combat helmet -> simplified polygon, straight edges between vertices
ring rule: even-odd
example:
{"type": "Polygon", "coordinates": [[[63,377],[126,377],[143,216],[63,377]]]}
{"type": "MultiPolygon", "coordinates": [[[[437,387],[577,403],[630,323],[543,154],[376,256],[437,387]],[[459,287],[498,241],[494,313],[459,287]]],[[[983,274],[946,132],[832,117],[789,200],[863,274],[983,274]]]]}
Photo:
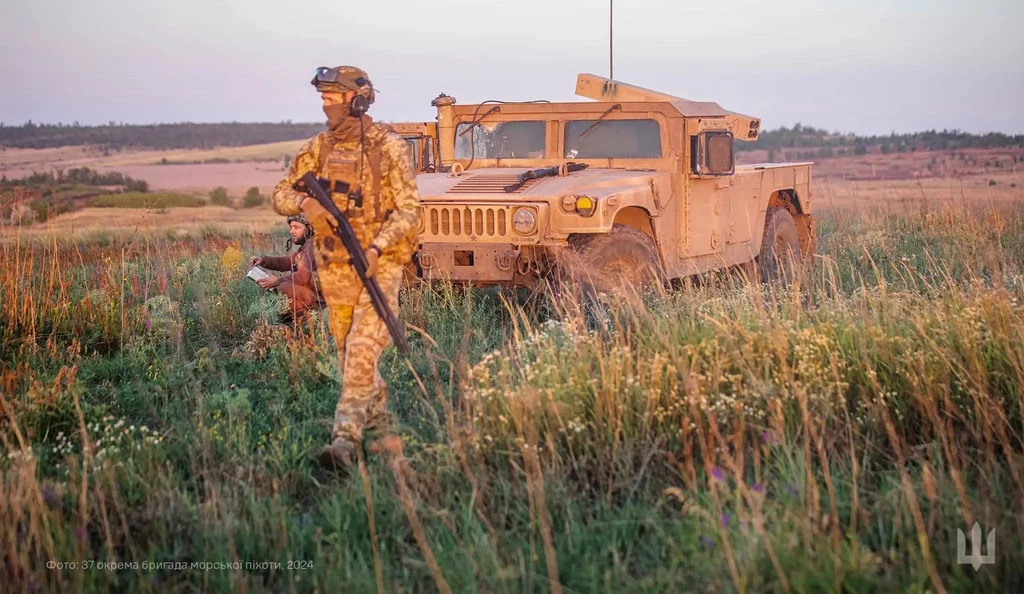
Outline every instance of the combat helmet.
{"type": "Polygon", "coordinates": [[[367,109],[375,100],[375,90],[366,72],[359,68],[352,66],[325,67],[321,66],[316,71],[310,83],[320,92],[338,92],[355,91],[358,97],[354,101],[361,98],[367,109]]]}
{"type": "MultiPolygon", "coordinates": [[[[304,214],[300,213],[300,214],[288,216],[285,223],[289,225],[293,222],[299,222],[305,226],[306,230],[304,237],[304,241],[311,239],[315,232],[312,225],[304,214]]],[[[294,242],[292,240],[290,236],[286,241],[286,251],[289,251],[292,247],[294,242]]]]}

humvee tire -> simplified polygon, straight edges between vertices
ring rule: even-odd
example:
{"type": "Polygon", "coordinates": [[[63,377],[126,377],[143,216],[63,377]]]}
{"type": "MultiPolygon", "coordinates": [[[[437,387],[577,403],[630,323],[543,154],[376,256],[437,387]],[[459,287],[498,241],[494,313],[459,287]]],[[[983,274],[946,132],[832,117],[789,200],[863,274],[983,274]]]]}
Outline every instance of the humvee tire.
{"type": "Polygon", "coordinates": [[[776,283],[785,285],[791,282],[801,262],[801,252],[798,233],[792,216],[786,208],[780,207],[772,207],[767,210],[765,221],[765,227],[761,250],[757,258],[758,270],[762,282],[776,283]]]}
{"type": "Polygon", "coordinates": [[[575,260],[571,265],[570,276],[579,282],[600,292],[611,292],[624,287],[640,288],[657,282],[662,283],[664,278],[656,245],[649,236],[627,225],[614,224],[609,233],[576,235],[569,238],[569,245],[573,249],[575,260]]]}

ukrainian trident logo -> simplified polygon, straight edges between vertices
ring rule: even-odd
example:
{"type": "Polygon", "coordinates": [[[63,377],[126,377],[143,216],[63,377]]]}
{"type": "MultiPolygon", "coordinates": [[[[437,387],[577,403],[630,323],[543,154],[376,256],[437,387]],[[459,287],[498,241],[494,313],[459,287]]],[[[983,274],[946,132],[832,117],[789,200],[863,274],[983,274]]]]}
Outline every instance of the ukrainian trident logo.
{"type": "Polygon", "coordinates": [[[966,554],[966,540],[964,532],[958,528],[957,533],[957,563],[962,565],[969,564],[973,566],[976,572],[979,570],[982,565],[989,565],[995,563],[995,528],[988,532],[987,539],[986,553],[983,555],[981,550],[982,546],[982,530],[979,524],[975,522],[971,530],[970,538],[971,542],[971,555],[966,554]]]}

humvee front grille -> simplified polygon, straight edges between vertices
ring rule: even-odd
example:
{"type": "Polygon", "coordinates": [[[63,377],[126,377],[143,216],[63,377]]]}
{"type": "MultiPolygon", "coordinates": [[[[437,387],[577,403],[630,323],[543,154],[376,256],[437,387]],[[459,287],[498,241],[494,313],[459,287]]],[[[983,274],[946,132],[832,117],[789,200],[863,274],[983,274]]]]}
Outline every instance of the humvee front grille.
{"type": "Polygon", "coordinates": [[[509,233],[509,209],[505,207],[481,206],[427,206],[424,218],[425,234],[434,238],[446,238],[506,237],[509,233]]]}
{"type": "MultiPolygon", "coordinates": [[[[448,190],[449,194],[505,193],[503,188],[518,183],[520,174],[510,173],[498,173],[496,174],[468,174],[465,180],[460,181],[448,190]]],[[[540,178],[529,179],[519,188],[509,194],[518,194],[525,191],[538,182],[540,178]]]]}

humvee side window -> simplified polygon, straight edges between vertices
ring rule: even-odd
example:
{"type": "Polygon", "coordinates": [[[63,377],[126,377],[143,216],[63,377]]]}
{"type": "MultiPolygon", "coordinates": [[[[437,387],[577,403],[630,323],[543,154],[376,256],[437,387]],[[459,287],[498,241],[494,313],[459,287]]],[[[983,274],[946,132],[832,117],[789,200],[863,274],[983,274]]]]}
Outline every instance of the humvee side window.
{"type": "Polygon", "coordinates": [[[691,168],[694,173],[704,175],[728,175],[733,173],[735,164],[734,160],[733,137],[730,131],[709,131],[697,136],[691,136],[691,168]]]}
{"type": "Polygon", "coordinates": [[[575,157],[566,158],[661,158],[661,136],[659,123],[654,120],[606,120],[594,125],[597,120],[580,120],[565,122],[564,143],[566,154],[571,155],[575,150],[575,157]],[[580,137],[584,132],[588,133],[581,139],[580,137]]]}
{"type": "Polygon", "coordinates": [[[455,148],[455,158],[460,159],[520,159],[545,158],[546,128],[544,121],[512,121],[510,122],[479,122],[471,131],[469,123],[461,123],[456,127],[455,148]]]}

